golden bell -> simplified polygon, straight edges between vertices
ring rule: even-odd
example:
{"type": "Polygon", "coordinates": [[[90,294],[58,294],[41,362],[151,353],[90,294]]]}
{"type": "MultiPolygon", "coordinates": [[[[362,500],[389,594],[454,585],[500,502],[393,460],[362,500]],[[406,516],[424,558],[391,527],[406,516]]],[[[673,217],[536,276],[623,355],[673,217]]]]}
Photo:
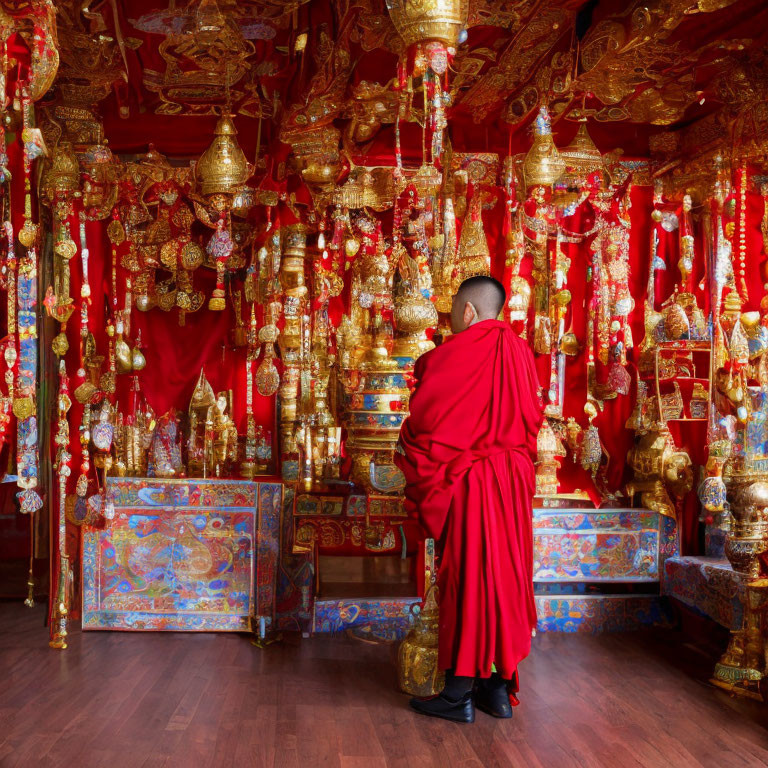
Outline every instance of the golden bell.
{"type": "Polygon", "coordinates": [[[560,179],[566,170],[566,165],[559,153],[551,135],[551,126],[549,113],[546,107],[542,106],[536,119],[534,130],[534,142],[526,156],[523,165],[523,170],[526,187],[543,186],[547,187],[551,186],[560,179]]]}
{"type": "Polygon", "coordinates": [[[235,138],[237,132],[231,115],[223,115],[219,120],[214,131],[214,140],[195,165],[195,174],[201,193],[205,196],[220,194],[233,195],[245,184],[250,174],[250,169],[243,152],[235,138]]]}
{"type": "Polygon", "coordinates": [[[414,0],[388,0],[387,5],[390,16],[394,25],[407,47],[417,43],[432,40],[442,41],[448,47],[456,47],[460,33],[466,25],[469,5],[468,0],[430,0],[426,2],[414,2],[414,0]]]}

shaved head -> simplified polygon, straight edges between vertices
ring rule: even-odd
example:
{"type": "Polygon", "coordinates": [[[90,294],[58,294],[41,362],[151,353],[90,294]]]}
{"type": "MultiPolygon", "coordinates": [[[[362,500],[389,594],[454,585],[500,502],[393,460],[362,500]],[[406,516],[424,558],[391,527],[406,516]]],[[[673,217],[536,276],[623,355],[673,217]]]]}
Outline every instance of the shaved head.
{"type": "Polygon", "coordinates": [[[476,276],[463,281],[453,299],[451,315],[451,326],[455,334],[477,322],[490,319],[496,319],[503,308],[506,300],[506,293],[501,283],[489,276],[476,276]]]}

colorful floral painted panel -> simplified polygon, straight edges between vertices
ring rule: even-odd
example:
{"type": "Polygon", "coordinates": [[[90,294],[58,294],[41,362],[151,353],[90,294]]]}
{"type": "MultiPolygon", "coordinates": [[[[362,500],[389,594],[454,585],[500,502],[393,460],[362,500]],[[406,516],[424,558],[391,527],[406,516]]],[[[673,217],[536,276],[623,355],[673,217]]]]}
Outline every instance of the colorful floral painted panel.
{"type": "Polygon", "coordinates": [[[672,626],[673,617],[658,596],[640,596],[636,597],[616,596],[539,596],[535,597],[538,621],[538,632],[576,632],[593,633],[636,630],[644,626],[655,625],[672,626]]]}
{"type": "MultiPolygon", "coordinates": [[[[105,529],[87,529],[84,536],[83,575],[83,629],[220,631],[248,631],[255,611],[254,578],[254,543],[257,537],[257,490],[260,484],[245,482],[205,480],[172,481],[139,479],[110,480],[107,491],[115,503],[115,517],[105,529]]],[[[264,578],[259,580],[259,590],[269,589],[268,578],[275,571],[265,568],[264,578]]],[[[269,523],[271,509],[261,515],[269,523]]]]}
{"type": "Polygon", "coordinates": [[[570,581],[655,582],[659,581],[659,515],[643,510],[612,510],[608,511],[535,509],[534,514],[534,581],[538,583],[570,581]]]}

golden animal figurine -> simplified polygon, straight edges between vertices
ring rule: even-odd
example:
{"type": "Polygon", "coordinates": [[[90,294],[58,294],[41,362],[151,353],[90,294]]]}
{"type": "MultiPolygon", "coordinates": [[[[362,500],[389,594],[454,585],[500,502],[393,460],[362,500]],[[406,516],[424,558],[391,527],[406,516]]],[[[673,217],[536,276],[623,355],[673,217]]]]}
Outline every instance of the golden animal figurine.
{"type": "Polygon", "coordinates": [[[439,611],[437,599],[437,586],[428,589],[423,608],[417,616],[413,627],[400,645],[398,655],[398,682],[401,690],[413,696],[426,697],[438,693],[444,686],[444,674],[438,669],[438,633],[439,611]]]}
{"type": "Polygon", "coordinates": [[[635,446],[628,452],[628,462],[634,472],[634,478],[626,485],[626,493],[631,498],[638,493],[644,506],[658,513],[675,518],[676,510],[672,497],[681,498],[692,489],[693,481],[693,474],[690,456],[686,452],[676,447],[669,428],[663,424],[659,424],[637,437],[635,446]]]}

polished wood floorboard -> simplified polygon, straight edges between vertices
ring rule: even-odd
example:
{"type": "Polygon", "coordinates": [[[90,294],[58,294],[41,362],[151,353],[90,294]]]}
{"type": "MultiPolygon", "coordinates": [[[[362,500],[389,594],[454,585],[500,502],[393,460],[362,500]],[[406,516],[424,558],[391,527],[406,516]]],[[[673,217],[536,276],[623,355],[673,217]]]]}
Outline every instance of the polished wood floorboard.
{"type": "Polygon", "coordinates": [[[244,635],[73,632],[67,652],[49,650],[41,605],[29,610],[18,603],[0,603],[0,768],[212,768],[216,767],[453,768],[529,768],[627,768],[641,766],[665,768],[745,768],[768,765],[768,706],[732,698],[705,683],[713,660],[670,631],[604,636],[544,635],[535,639],[533,655],[521,666],[522,702],[512,721],[495,721],[479,712],[475,725],[456,725],[411,714],[405,697],[396,691],[392,647],[339,638],[302,639],[291,636],[265,650],[256,649],[244,635]]]}

